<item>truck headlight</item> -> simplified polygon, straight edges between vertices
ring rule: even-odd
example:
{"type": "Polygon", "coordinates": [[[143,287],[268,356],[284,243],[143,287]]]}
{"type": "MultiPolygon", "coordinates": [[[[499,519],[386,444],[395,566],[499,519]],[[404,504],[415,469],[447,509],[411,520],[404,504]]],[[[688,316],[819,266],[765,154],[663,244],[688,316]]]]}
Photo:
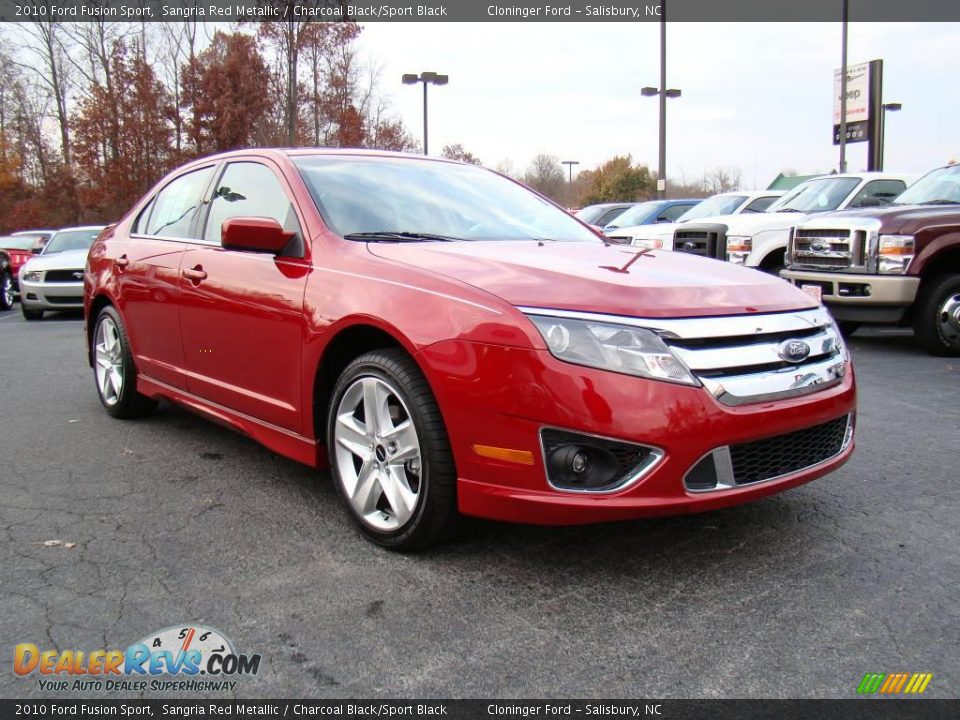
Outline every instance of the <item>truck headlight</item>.
{"type": "Polygon", "coordinates": [[[40,271],[26,271],[21,274],[21,281],[30,282],[40,282],[42,274],[40,271]]]}
{"type": "Polygon", "coordinates": [[[878,249],[878,272],[882,274],[904,274],[913,258],[915,251],[914,237],[906,235],[880,235],[878,249]]]}
{"type": "Polygon", "coordinates": [[[727,260],[732,263],[739,264],[745,264],[746,260],[752,249],[752,238],[748,236],[727,235],[727,260]]]}
{"type": "Polygon", "coordinates": [[[570,363],[647,378],[697,386],[699,383],[686,366],[676,357],[656,333],[647,329],[610,323],[532,314],[528,316],[538,329],[552,354],[559,359],[570,363]]]}

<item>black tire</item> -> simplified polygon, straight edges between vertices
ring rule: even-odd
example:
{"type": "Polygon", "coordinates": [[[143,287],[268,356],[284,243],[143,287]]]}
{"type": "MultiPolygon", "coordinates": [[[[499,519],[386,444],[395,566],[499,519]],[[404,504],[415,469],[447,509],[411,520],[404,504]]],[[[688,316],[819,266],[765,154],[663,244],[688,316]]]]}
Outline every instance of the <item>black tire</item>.
{"type": "Polygon", "coordinates": [[[21,301],[21,310],[24,318],[28,321],[37,321],[42,319],[44,314],[43,310],[30,309],[23,305],[21,301]]]}
{"type": "Polygon", "coordinates": [[[327,446],[333,480],[350,513],[364,534],[375,543],[390,550],[407,551],[421,550],[449,536],[458,522],[456,495],[456,473],[449,441],[439,407],[426,379],[413,359],[399,348],[367,352],[353,360],[342,372],[334,388],[327,418],[327,446]],[[375,528],[366,522],[350,503],[341,478],[334,436],[337,413],[345,394],[352,385],[362,378],[374,378],[384,381],[395,389],[415,427],[420,447],[420,471],[417,503],[409,520],[395,529],[388,531],[375,528]]]}
{"type": "Polygon", "coordinates": [[[842,321],[838,320],[836,323],[841,334],[844,338],[852,336],[861,326],[861,323],[852,321],[842,321]]]}
{"type": "Polygon", "coordinates": [[[121,419],[132,419],[149,415],[155,408],[158,402],[137,392],[137,373],[124,324],[118,312],[111,306],[106,306],[99,312],[91,337],[91,354],[94,359],[94,378],[98,395],[104,408],[111,416],[121,419]],[[97,353],[96,348],[101,326],[108,318],[116,328],[120,347],[118,357],[122,371],[122,386],[118,396],[112,402],[105,397],[98,380],[97,369],[97,353]]]}
{"type": "Polygon", "coordinates": [[[922,285],[914,314],[914,329],[915,335],[921,346],[929,353],[936,356],[960,356],[960,321],[948,319],[945,309],[949,307],[953,312],[960,304],[960,275],[952,274],[932,278],[922,285]]]}
{"type": "Polygon", "coordinates": [[[0,311],[8,311],[12,309],[14,304],[15,296],[13,288],[13,278],[8,269],[4,269],[0,275],[0,311]]]}

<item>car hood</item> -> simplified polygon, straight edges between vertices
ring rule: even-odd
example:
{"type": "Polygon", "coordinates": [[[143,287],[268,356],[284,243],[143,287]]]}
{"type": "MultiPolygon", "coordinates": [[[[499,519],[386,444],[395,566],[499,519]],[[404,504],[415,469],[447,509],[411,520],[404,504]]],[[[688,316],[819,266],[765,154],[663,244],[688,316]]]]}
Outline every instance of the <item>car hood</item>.
{"type": "Polygon", "coordinates": [[[370,252],[379,257],[421,268],[487,291],[514,305],[645,317],[693,317],[788,311],[816,307],[813,299],[776,277],[734,265],[678,253],[641,250],[597,243],[479,241],[442,243],[369,243],[370,252]]]}
{"type": "Polygon", "coordinates": [[[25,268],[32,271],[40,270],[63,269],[81,269],[85,267],[88,250],[74,250],[51,254],[34,256],[25,264],[25,268]]]}
{"type": "Polygon", "coordinates": [[[830,220],[841,217],[844,221],[855,222],[859,220],[879,221],[881,233],[912,235],[931,224],[944,225],[960,225],[960,205],[906,205],[835,212],[816,218],[815,224],[823,223],[825,227],[829,227],[830,220]]]}

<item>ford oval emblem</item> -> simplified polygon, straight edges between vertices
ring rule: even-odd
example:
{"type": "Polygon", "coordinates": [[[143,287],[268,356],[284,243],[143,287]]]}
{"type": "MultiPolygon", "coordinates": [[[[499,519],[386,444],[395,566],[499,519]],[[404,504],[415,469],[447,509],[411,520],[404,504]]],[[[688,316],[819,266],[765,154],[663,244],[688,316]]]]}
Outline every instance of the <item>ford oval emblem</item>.
{"type": "Polygon", "coordinates": [[[784,361],[792,363],[798,363],[802,362],[808,358],[811,352],[811,348],[806,342],[799,340],[786,340],[779,345],[778,354],[784,361]]]}
{"type": "Polygon", "coordinates": [[[691,250],[695,248],[694,243],[690,242],[685,242],[682,246],[684,250],[691,250]]]}
{"type": "Polygon", "coordinates": [[[826,244],[822,242],[815,242],[810,245],[810,249],[815,252],[824,252],[829,248],[826,244]]]}

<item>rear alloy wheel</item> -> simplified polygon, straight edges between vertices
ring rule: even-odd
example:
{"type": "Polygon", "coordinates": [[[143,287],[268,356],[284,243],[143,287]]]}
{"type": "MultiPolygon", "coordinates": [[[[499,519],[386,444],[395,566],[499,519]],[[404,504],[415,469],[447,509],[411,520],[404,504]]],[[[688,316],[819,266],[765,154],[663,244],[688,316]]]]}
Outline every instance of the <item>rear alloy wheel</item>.
{"type": "Polygon", "coordinates": [[[960,356],[960,275],[945,275],[933,279],[922,289],[914,317],[914,326],[915,334],[920,343],[930,354],[940,356],[960,356]]]}
{"type": "Polygon", "coordinates": [[[118,313],[113,307],[107,306],[99,314],[93,335],[92,350],[94,361],[94,373],[99,397],[104,407],[110,415],[119,418],[136,418],[147,414],[155,408],[157,402],[140,394],[136,390],[137,375],[125,329],[118,313]]]}
{"type": "Polygon", "coordinates": [[[450,528],[455,517],[455,474],[449,444],[436,401],[416,363],[402,350],[384,350],[367,353],[354,360],[344,371],[335,387],[328,422],[328,447],[332,472],[339,491],[364,533],[375,542],[390,549],[407,550],[420,549],[434,542],[450,528]]]}
{"type": "Polygon", "coordinates": [[[15,299],[16,294],[13,285],[13,278],[9,271],[4,271],[0,277],[0,311],[7,311],[12,309],[15,299]]]}

